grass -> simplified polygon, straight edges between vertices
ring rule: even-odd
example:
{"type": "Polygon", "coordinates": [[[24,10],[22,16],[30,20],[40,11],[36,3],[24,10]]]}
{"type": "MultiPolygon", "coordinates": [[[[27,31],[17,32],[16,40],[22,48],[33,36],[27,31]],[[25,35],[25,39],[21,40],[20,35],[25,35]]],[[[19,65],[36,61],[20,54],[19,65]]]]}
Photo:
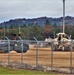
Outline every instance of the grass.
{"type": "Polygon", "coordinates": [[[24,75],[57,75],[55,74],[51,74],[47,72],[37,71],[25,70],[19,70],[15,69],[7,68],[0,66],[0,75],[21,75],[19,74],[24,75]]]}

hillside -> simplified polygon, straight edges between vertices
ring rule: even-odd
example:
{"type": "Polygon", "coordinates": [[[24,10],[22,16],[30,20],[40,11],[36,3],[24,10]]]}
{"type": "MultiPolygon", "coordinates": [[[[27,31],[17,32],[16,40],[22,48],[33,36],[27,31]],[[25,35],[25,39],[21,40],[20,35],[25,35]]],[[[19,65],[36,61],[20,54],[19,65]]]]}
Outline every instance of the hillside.
{"type": "MultiPolygon", "coordinates": [[[[49,17],[51,18],[47,17],[38,17],[40,18],[36,18],[28,19],[24,18],[12,19],[8,21],[1,23],[0,22],[0,27],[3,27],[5,25],[7,27],[12,27],[12,26],[16,27],[20,25],[20,26],[24,26],[33,25],[44,26],[47,19],[50,23],[50,25],[56,25],[54,24],[58,25],[62,25],[62,20],[63,18],[62,17],[56,18],[49,17]]],[[[74,17],[68,16],[66,16],[65,20],[65,24],[68,25],[74,25],[74,17]]]]}

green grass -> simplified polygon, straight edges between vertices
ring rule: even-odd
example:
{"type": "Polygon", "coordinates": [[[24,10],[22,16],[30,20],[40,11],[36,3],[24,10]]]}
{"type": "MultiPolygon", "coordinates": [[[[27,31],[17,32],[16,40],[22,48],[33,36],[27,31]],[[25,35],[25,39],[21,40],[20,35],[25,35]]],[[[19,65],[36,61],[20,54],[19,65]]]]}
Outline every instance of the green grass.
{"type": "Polygon", "coordinates": [[[19,74],[24,75],[57,75],[55,74],[51,74],[47,72],[36,71],[26,70],[20,70],[8,68],[3,68],[5,67],[0,66],[0,75],[21,75],[19,74]]]}

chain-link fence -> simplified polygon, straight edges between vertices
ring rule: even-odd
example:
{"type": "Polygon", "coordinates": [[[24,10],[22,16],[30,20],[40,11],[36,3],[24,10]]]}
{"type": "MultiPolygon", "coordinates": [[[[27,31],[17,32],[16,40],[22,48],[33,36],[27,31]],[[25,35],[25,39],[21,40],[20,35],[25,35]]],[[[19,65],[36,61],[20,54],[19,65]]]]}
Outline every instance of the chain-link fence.
{"type": "Polygon", "coordinates": [[[70,73],[74,73],[74,52],[73,50],[74,42],[73,40],[69,41],[70,43],[70,45],[66,46],[65,47],[65,43],[67,45],[65,42],[64,44],[62,43],[58,45],[57,45],[54,43],[58,41],[53,41],[46,43],[48,42],[43,41],[39,41],[34,38],[35,39],[34,41],[32,40],[33,41],[27,40],[21,40],[23,39],[17,40],[8,40],[10,39],[5,40],[1,40],[0,43],[0,64],[6,65],[5,64],[11,65],[9,64],[14,63],[14,66],[18,66],[19,68],[19,64],[21,66],[24,68],[26,66],[22,66],[22,65],[26,64],[28,68],[28,65],[32,66],[38,70],[41,69],[45,71],[53,70],[54,71],[63,72],[70,73]],[[18,65],[15,64],[17,63],[18,65]]]}

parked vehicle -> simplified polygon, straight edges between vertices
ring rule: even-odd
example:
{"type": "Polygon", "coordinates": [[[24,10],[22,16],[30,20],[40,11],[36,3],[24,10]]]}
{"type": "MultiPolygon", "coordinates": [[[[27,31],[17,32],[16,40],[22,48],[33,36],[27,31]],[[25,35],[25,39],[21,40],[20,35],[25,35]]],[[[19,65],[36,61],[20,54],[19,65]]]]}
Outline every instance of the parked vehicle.
{"type": "Polygon", "coordinates": [[[29,45],[24,42],[21,38],[18,37],[20,36],[16,37],[16,35],[15,35],[13,36],[12,37],[12,38],[6,40],[5,38],[5,40],[1,40],[0,43],[0,52],[8,52],[13,50],[19,53],[24,52],[24,53],[28,51],[29,49],[29,45]],[[14,38],[15,38],[15,39],[14,40],[14,38]]]}
{"type": "Polygon", "coordinates": [[[57,35],[56,33],[56,38],[53,39],[53,45],[52,49],[55,51],[56,50],[60,50],[60,48],[63,52],[64,51],[69,49],[70,50],[71,41],[73,41],[71,39],[67,34],[63,33],[58,33],[57,35]]]}

